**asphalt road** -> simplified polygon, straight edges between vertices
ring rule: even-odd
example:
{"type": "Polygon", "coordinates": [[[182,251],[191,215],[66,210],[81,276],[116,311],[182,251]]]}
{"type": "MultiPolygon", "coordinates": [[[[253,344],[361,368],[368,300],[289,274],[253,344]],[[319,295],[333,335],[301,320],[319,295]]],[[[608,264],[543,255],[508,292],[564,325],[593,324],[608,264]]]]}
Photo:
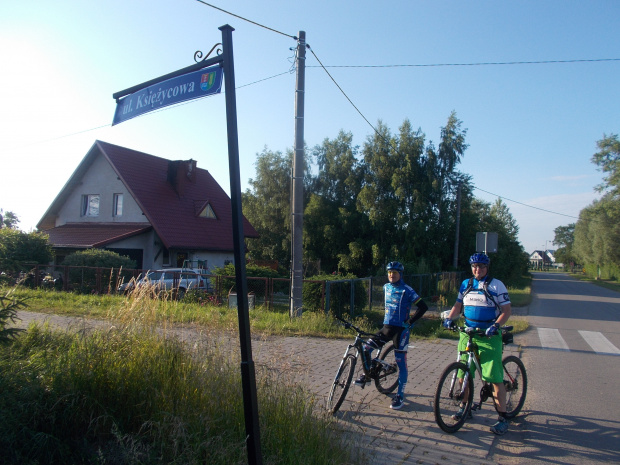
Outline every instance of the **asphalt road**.
{"type": "MultiPolygon", "coordinates": [[[[489,402],[455,435],[443,433],[435,423],[432,411],[432,399],[438,378],[445,366],[456,358],[456,341],[418,341],[412,338],[408,355],[409,376],[404,407],[397,411],[389,409],[390,397],[378,393],[372,384],[363,389],[353,385],[336,418],[337,423],[353,432],[350,436],[374,464],[527,464],[534,463],[579,464],[620,463],[619,412],[620,390],[614,389],[620,376],[620,357],[616,354],[596,353],[583,339],[578,330],[596,333],[602,330],[613,347],[620,347],[620,330],[618,321],[620,294],[575,281],[565,275],[536,275],[533,286],[534,300],[529,308],[514,309],[515,318],[527,318],[533,326],[524,333],[515,335],[515,343],[506,349],[524,360],[529,379],[528,396],[523,411],[512,423],[508,433],[500,438],[488,431],[497,416],[489,402]],[[556,328],[571,347],[567,349],[548,348],[541,341],[541,336],[556,328]],[[567,311],[574,307],[574,314],[567,311]]],[[[352,338],[339,340],[295,337],[253,338],[252,349],[257,370],[267,367],[291,375],[308,387],[321,404],[325,401],[344,350],[352,338]]],[[[77,327],[98,325],[111,326],[105,322],[21,312],[22,327],[33,320],[48,320],[52,325],[77,327]]],[[[174,329],[179,337],[189,341],[206,336],[198,329],[174,329]]],[[[220,341],[234,352],[239,350],[238,336],[231,334],[229,339],[220,341]]]]}

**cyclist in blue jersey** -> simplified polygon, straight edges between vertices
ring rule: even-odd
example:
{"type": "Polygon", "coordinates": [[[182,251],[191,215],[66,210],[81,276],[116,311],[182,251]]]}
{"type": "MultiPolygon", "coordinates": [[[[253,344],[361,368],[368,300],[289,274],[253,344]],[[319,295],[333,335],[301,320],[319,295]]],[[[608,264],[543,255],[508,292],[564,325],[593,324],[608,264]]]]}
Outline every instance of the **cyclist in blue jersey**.
{"type": "MultiPolygon", "coordinates": [[[[379,349],[386,343],[391,340],[395,348],[395,356],[399,371],[398,390],[392,401],[390,408],[399,410],[404,404],[404,391],[408,377],[407,358],[410,330],[415,321],[422,317],[428,308],[426,304],[413,288],[403,282],[404,265],[395,261],[387,264],[388,283],[384,285],[384,292],[385,312],[383,328],[366,342],[367,359],[370,359],[371,350],[379,349]],[[416,305],[417,309],[413,316],[409,316],[412,305],[416,305]]],[[[354,384],[363,386],[371,380],[363,374],[354,384]]]]}
{"type": "MultiPolygon", "coordinates": [[[[509,428],[505,417],[506,407],[506,391],[503,382],[502,352],[503,348],[502,339],[499,328],[506,323],[511,314],[511,305],[507,289],[502,282],[489,276],[488,271],[491,259],[484,253],[476,253],[470,257],[469,261],[471,265],[473,277],[462,282],[456,301],[443,323],[446,328],[454,327],[453,319],[457,319],[464,310],[465,326],[484,329],[486,337],[474,336],[475,341],[478,347],[483,380],[492,383],[498,408],[498,421],[489,429],[494,433],[500,435],[505,434],[509,428]]],[[[469,337],[464,333],[460,333],[459,351],[464,351],[469,337]]],[[[463,406],[454,414],[454,419],[460,419],[465,414],[463,406]]]]}

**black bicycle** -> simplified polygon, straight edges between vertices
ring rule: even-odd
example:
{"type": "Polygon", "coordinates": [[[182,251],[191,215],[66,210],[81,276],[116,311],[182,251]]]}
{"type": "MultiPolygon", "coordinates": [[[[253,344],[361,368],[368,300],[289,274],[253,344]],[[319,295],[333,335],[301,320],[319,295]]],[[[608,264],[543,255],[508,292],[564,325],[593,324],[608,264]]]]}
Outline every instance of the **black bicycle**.
{"type": "MultiPolygon", "coordinates": [[[[484,381],[481,389],[479,402],[474,404],[474,376],[476,371],[482,380],[482,375],[477,346],[474,340],[474,335],[485,336],[485,331],[477,328],[461,327],[456,327],[452,330],[465,333],[468,337],[466,350],[459,352],[457,360],[446,367],[439,380],[434,397],[434,410],[435,420],[442,430],[448,433],[453,433],[460,429],[472,411],[481,409],[483,403],[492,397],[496,411],[499,406],[494,398],[492,385],[484,381]],[[467,362],[460,361],[463,354],[467,356],[467,362]]],[[[520,359],[512,354],[502,359],[504,374],[504,383],[506,390],[506,412],[505,417],[509,419],[514,418],[521,410],[524,404],[527,391],[527,375],[524,365],[520,359]]],[[[501,327],[503,346],[513,342],[512,326],[501,327]]]]}
{"type": "Polygon", "coordinates": [[[373,380],[378,391],[384,394],[390,394],[398,385],[399,372],[394,353],[395,348],[392,343],[385,344],[376,358],[367,359],[367,354],[364,348],[364,337],[373,337],[374,333],[369,333],[341,318],[335,317],[346,329],[350,329],[356,331],[355,341],[347,347],[332,385],[327,402],[327,409],[332,413],[336,413],[342,404],[350,387],[358,358],[362,358],[363,373],[369,378],[373,380]]]}

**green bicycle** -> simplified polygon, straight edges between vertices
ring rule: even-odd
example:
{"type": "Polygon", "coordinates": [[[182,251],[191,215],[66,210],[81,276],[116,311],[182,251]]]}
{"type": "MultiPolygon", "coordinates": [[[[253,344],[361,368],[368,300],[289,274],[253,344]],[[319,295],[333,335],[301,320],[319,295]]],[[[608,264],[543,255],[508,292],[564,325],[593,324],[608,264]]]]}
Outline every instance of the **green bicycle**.
{"type": "MultiPolygon", "coordinates": [[[[466,327],[456,327],[452,330],[467,334],[468,340],[465,351],[459,352],[457,360],[446,367],[439,380],[434,397],[434,414],[436,422],[442,430],[448,433],[453,433],[459,430],[473,411],[481,409],[483,403],[492,397],[496,411],[498,406],[493,396],[493,386],[484,380],[481,388],[479,402],[474,403],[474,376],[476,371],[482,380],[482,373],[474,336],[485,336],[484,330],[466,327]],[[462,415],[454,415],[461,408],[465,408],[462,415]],[[460,361],[463,354],[467,356],[467,362],[460,361]]],[[[506,388],[506,412],[505,417],[509,419],[514,418],[521,410],[524,404],[527,391],[527,375],[524,365],[520,359],[512,354],[502,359],[504,374],[504,384],[506,388]]],[[[513,342],[512,326],[505,326],[501,327],[503,346],[513,342]]]]}

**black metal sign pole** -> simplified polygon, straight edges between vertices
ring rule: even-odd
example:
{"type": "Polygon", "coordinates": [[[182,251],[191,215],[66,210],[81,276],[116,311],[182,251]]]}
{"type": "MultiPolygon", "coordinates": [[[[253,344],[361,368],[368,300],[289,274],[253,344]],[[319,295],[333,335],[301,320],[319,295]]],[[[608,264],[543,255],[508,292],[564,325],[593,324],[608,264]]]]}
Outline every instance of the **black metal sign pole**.
{"type": "Polygon", "coordinates": [[[223,52],[222,56],[214,57],[114,94],[113,97],[118,101],[123,97],[160,82],[220,63],[224,71],[230,179],[234,249],[238,303],[238,313],[241,354],[241,369],[247,446],[248,452],[248,463],[252,465],[262,465],[262,457],[260,443],[259,424],[255,369],[252,358],[245,260],[245,250],[241,202],[241,192],[235,84],[232,39],[233,28],[227,24],[219,28],[222,32],[222,40],[223,52]]]}
{"type": "Polygon", "coordinates": [[[234,252],[238,309],[238,321],[240,337],[241,357],[241,369],[244,404],[245,422],[249,464],[262,464],[258,415],[255,369],[252,357],[245,260],[245,248],[242,215],[238,136],[234,69],[232,39],[233,28],[227,24],[219,28],[222,32],[223,58],[227,124],[231,199],[232,209],[234,252]]]}

